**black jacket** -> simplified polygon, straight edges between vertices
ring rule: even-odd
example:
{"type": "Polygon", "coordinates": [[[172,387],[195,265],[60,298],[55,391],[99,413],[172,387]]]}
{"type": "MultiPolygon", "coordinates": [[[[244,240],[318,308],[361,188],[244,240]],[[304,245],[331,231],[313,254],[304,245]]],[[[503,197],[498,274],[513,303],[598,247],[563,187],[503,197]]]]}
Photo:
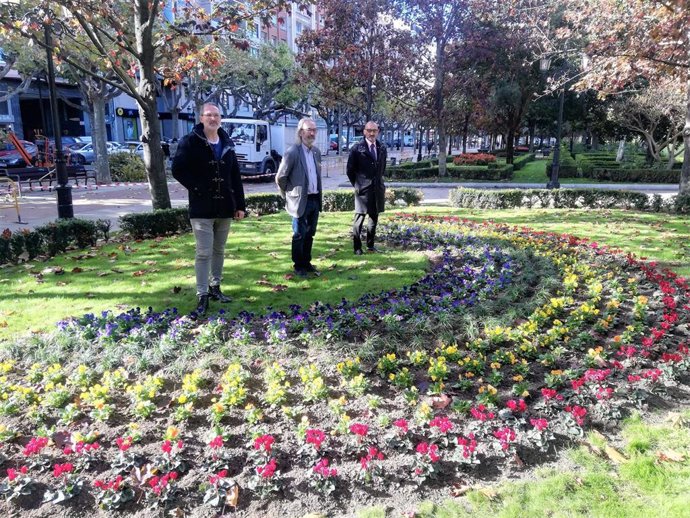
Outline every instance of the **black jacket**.
{"type": "Polygon", "coordinates": [[[351,146],[346,171],[348,177],[355,190],[355,212],[360,214],[371,213],[377,214],[384,211],[385,203],[385,188],[383,177],[386,167],[387,149],[380,141],[376,140],[377,159],[373,158],[365,138],[351,146]]]}
{"type": "Polygon", "coordinates": [[[212,149],[203,132],[203,124],[197,124],[191,132],[180,140],[172,165],[172,176],[189,191],[189,218],[232,218],[237,210],[246,210],[245,200],[238,162],[234,150],[234,145],[226,132],[221,127],[218,132],[222,146],[222,153],[220,161],[216,161],[212,149]]]}

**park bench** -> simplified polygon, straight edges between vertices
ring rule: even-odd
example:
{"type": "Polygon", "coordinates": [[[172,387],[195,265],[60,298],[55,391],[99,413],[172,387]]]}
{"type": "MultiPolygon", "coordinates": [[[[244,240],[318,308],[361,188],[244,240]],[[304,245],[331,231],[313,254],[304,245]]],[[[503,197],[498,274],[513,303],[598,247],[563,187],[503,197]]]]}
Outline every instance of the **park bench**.
{"type": "MultiPolygon", "coordinates": [[[[19,185],[27,185],[31,191],[36,183],[41,190],[44,186],[44,182],[48,182],[48,188],[52,189],[53,182],[57,182],[57,174],[56,170],[43,167],[29,167],[25,168],[18,168],[0,169],[0,175],[11,179],[19,185]]],[[[95,172],[91,170],[87,170],[83,165],[68,165],[67,170],[68,180],[73,180],[78,187],[81,179],[86,187],[90,179],[97,187],[95,172]]]]}

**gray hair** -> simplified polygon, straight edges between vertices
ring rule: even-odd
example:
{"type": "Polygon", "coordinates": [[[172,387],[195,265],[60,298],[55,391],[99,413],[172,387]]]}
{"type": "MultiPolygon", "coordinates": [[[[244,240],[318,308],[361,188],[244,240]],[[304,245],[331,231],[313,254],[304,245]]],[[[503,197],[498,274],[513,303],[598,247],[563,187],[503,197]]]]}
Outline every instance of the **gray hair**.
{"type": "Polygon", "coordinates": [[[301,119],[300,119],[297,126],[295,137],[295,143],[298,145],[302,144],[302,140],[300,132],[304,129],[305,124],[308,122],[312,122],[316,124],[314,120],[310,117],[305,117],[301,119]]]}

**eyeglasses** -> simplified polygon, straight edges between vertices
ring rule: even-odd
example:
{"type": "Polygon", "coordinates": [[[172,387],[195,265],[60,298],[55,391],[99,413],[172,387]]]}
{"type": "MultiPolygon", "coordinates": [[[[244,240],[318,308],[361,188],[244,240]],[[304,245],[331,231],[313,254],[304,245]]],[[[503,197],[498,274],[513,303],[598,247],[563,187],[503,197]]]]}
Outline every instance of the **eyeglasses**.
{"type": "Polygon", "coordinates": [[[211,118],[220,118],[221,116],[220,114],[212,113],[206,113],[201,115],[204,117],[211,118]]]}
{"type": "Polygon", "coordinates": [[[363,131],[367,132],[372,133],[377,133],[380,131],[377,129],[366,129],[363,131]]]}

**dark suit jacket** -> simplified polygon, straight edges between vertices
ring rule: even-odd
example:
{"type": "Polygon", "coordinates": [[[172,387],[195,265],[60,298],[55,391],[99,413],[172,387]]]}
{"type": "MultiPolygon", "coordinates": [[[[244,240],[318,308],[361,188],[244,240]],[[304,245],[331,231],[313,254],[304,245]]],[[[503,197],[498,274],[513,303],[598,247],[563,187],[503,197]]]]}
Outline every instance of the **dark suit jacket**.
{"type": "Polygon", "coordinates": [[[380,141],[376,140],[377,159],[373,157],[369,149],[369,145],[365,138],[352,146],[348,159],[346,171],[349,179],[355,190],[355,212],[360,214],[371,213],[376,214],[385,210],[385,188],[383,177],[386,167],[387,149],[380,141]]]}

